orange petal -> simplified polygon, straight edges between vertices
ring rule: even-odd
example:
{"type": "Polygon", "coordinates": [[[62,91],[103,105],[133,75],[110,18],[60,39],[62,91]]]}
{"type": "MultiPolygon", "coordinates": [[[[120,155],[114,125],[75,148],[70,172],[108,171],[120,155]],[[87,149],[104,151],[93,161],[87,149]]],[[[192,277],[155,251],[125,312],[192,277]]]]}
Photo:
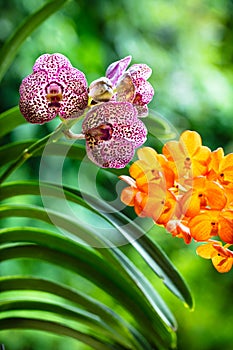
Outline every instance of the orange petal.
{"type": "Polygon", "coordinates": [[[228,184],[230,185],[224,186],[224,188],[225,194],[227,198],[227,202],[226,207],[230,209],[233,209],[233,184],[228,184]]]}
{"type": "Polygon", "coordinates": [[[217,231],[213,229],[212,223],[215,223],[215,227],[217,224],[216,216],[213,215],[213,218],[211,214],[211,209],[210,211],[206,213],[202,213],[192,218],[191,219],[188,224],[189,225],[192,237],[197,241],[206,241],[212,237],[210,236],[217,235],[217,231]]]}
{"type": "Polygon", "coordinates": [[[183,238],[186,244],[188,244],[191,242],[192,238],[190,233],[190,229],[179,220],[169,220],[166,226],[167,231],[172,233],[173,236],[175,236],[179,238],[183,238]]]}
{"type": "Polygon", "coordinates": [[[144,198],[141,204],[143,208],[143,213],[145,216],[152,217],[159,217],[164,207],[166,199],[166,190],[162,187],[159,185],[150,182],[148,192],[148,196],[144,197],[144,198]]]}
{"type": "Polygon", "coordinates": [[[200,200],[199,195],[197,191],[193,193],[193,190],[191,189],[184,194],[180,201],[180,207],[183,215],[190,217],[192,217],[197,216],[200,212],[200,200]]]}
{"type": "Polygon", "coordinates": [[[144,192],[148,192],[148,186],[150,186],[150,184],[156,184],[161,186],[165,188],[166,184],[165,180],[162,176],[162,174],[161,172],[153,171],[154,172],[149,172],[143,176],[137,178],[136,180],[136,184],[139,189],[144,192]]]}
{"type": "Polygon", "coordinates": [[[227,247],[231,245],[228,244],[224,245],[224,247],[218,244],[213,244],[213,248],[219,253],[217,254],[223,256],[221,257],[233,258],[233,251],[229,250],[227,247]]]}
{"type": "Polygon", "coordinates": [[[231,258],[226,258],[216,255],[218,256],[213,257],[212,262],[217,271],[221,273],[229,272],[231,270],[233,262],[233,259],[231,258]]]}
{"type": "Polygon", "coordinates": [[[193,158],[204,165],[206,165],[211,159],[211,151],[208,147],[204,146],[201,146],[195,154],[193,158]]]}
{"type": "Polygon", "coordinates": [[[165,226],[168,222],[168,221],[173,219],[174,216],[176,216],[177,206],[177,201],[175,196],[170,191],[166,191],[166,196],[162,211],[160,214],[160,216],[155,217],[154,215],[153,217],[154,221],[165,226]]]}
{"type": "Polygon", "coordinates": [[[136,187],[136,183],[134,179],[129,176],[125,175],[120,175],[119,178],[120,179],[126,183],[130,186],[137,188],[136,187]]]}
{"type": "Polygon", "coordinates": [[[184,149],[184,151],[188,153],[190,157],[192,157],[202,145],[202,141],[200,136],[198,133],[194,131],[187,130],[183,132],[180,137],[180,142],[182,145],[184,149]]]}
{"type": "Polygon", "coordinates": [[[166,196],[164,192],[162,199],[159,194],[157,195],[152,196],[148,196],[147,194],[142,192],[138,192],[135,197],[134,208],[137,215],[144,217],[159,217],[164,207],[165,199],[166,196]]]}
{"type": "Polygon", "coordinates": [[[227,155],[222,159],[219,170],[220,174],[223,173],[224,175],[224,181],[226,181],[233,182],[233,153],[231,153],[227,155]]]}
{"type": "Polygon", "coordinates": [[[216,173],[220,172],[219,171],[219,167],[220,163],[224,156],[224,152],[222,148],[219,148],[212,152],[211,151],[209,166],[209,170],[213,170],[216,173]]]}
{"type": "Polygon", "coordinates": [[[205,191],[207,194],[208,204],[211,208],[212,209],[220,210],[224,208],[227,202],[227,198],[224,191],[223,187],[218,184],[218,183],[211,181],[207,181],[206,183],[206,187],[205,191]]]}
{"type": "Polygon", "coordinates": [[[121,194],[121,201],[125,204],[129,206],[134,206],[134,203],[135,197],[138,191],[139,190],[133,187],[127,187],[125,188],[124,188],[121,194]]]}
{"type": "MultiPolygon", "coordinates": [[[[158,201],[157,197],[155,200],[151,199],[148,204],[147,202],[146,210],[149,215],[146,216],[152,217],[155,222],[157,222],[157,220],[161,215],[161,214],[163,211],[165,206],[164,201],[158,201]]],[[[161,223],[160,223],[158,224],[163,224],[161,223]]]]}
{"type": "Polygon", "coordinates": [[[181,161],[183,162],[183,160],[186,156],[189,157],[189,156],[188,152],[187,155],[185,154],[184,153],[182,146],[178,141],[168,141],[164,146],[162,150],[163,155],[170,161],[178,163],[181,161]]]}
{"type": "Polygon", "coordinates": [[[136,197],[135,195],[134,209],[137,215],[140,216],[146,216],[143,211],[144,207],[145,207],[145,203],[147,202],[148,195],[145,193],[141,192],[137,192],[136,197]]]}
{"type": "Polygon", "coordinates": [[[138,148],[137,155],[139,159],[139,160],[143,161],[149,166],[153,168],[155,166],[156,168],[157,160],[157,152],[153,149],[149,147],[143,147],[139,149],[138,148]]]}
{"type": "Polygon", "coordinates": [[[138,177],[136,180],[136,184],[138,189],[143,192],[147,193],[148,191],[148,181],[147,176],[140,176],[142,177],[138,177]]]}
{"type": "Polygon", "coordinates": [[[143,167],[143,163],[141,161],[137,161],[135,162],[131,165],[129,170],[130,176],[134,178],[134,179],[138,179],[137,178],[145,175],[145,170],[147,170],[147,167],[145,163],[143,167]]]}
{"type": "Polygon", "coordinates": [[[219,217],[219,235],[222,240],[227,243],[232,244],[233,244],[233,211],[229,211],[222,212],[219,217]]]}
{"type": "Polygon", "coordinates": [[[148,185],[148,196],[153,198],[155,197],[159,199],[160,201],[165,200],[166,196],[166,189],[165,184],[155,184],[157,183],[150,182],[148,185]]]}
{"type": "Polygon", "coordinates": [[[201,175],[206,175],[208,170],[208,168],[207,164],[204,164],[204,165],[198,161],[194,159],[192,159],[191,175],[193,178],[201,175]]]}
{"type": "Polygon", "coordinates": [[[193,177],[199,176],[202,175],[206,175],[208,171],[208,164],[210,160],[210,156],[211,152],[209,148],[204,146],[203,146],[199,148],[199,149],[196,153],[192,158],[192,167],[193,177]]]}
{"type": "MultiPolygon", "coordinates": [[[[213,242],[205,244],[204,244],[197,247],[196,252],[200,257],[207,259],[211,259],[218,254],[216,250],[213,246],[213,242]]],[[[217,244],[221,245],[221,242],[215,241],[215,244],[217,244]]]]}
{"type": "Polygon", "coordinates": [[[175,176],[175,174],[171,167],[170,168],[169,164],[165,164],[161,167],[163,167],[163,174],[165,178],[166,184],[166,188],[168,189],[174,186],[175,176]]]}

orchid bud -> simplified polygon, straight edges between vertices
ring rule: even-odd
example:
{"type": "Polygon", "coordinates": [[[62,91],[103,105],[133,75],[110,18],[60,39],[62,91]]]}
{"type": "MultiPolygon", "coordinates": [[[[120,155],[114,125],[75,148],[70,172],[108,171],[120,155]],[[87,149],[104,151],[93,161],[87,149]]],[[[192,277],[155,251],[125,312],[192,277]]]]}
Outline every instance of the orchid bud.
{"type": "Polygon", "coordinates": [[[110,100],[113,95],[112,83],[111,83],[110,79],[109,79],[105,77],[102,77],[98,79],[93,81],[90,85],[89,88],[89,97],[90,97],[96,102],[106,102],[110,100]]]}

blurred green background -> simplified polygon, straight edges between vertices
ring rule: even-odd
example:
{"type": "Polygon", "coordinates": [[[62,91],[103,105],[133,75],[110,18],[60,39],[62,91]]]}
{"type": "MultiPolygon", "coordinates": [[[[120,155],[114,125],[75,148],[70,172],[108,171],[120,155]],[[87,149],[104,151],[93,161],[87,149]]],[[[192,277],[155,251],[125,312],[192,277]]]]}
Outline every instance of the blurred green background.
{"type": "MultiPolygon", "coordinates": [[[[43,23],[24,43],[0,86],[0,113],[18,104],[18,89],[22,79],[31,72],[35,60],[40,54],[59,52],[69,57],[74,66],[85,72],[88,82],[104,75],[107,66],[112,62],[128,55],[133,55],[133,63],[146,63],[154,70],[150,80],[155,89],[155,96],[149,107],[153,112],[158,113],[170,122],[178,133],[185,129],[197,130],[202,137],[203,143],[213,149],[222,146],[226,152],[232,152],[233,146],[233,45],[233,0],[143,0],[139,1],[127,0],[110,1],[106,0],[71,0],[60,10],[43,23]]],[[[172,239],[169,234],[152,229],[149,233],[162,247],[185,278],[193,291],[196,304],[194,311],[190,312],[156,279],[154,283],[176,316],[179,325],[178,332],[178,350],[233,350],[233,338],[232,334],[233,316],[232,294],[233,288],[233,272],[223,275],[216,272],[210,263],[196,256],[194,243],[187,247],[180,239],[172,239]]],[[[0,334],[0,342],[4,343],[7,350],[41,350],[90,349],[72,340],[34,331],[5,331],[0,334]]],[[[1,45],[27,16],[47,1],[39,0],[0,0],[0,41],[1,45]]],[[[42,263],[35,266],[27,262],[20,265],[16,262],[3,263],[2,271],[11,269],[13,274],[24,268],[39,275],[50,274],[55,278],[57,274],[65,283],[73,285],[78,283],[83,285],[83,290],[88,292],[90,286],[83,281],[74,281],[72,275],[42,263]]],[[[57,120],[42,126],[25,124],[14,131],[10,136],[10,140],[14,141],[41,137],[54,129],[57,120]]],[[[37,177],[39,161],[33,160],[16,176],[24,179],[37,177]]],[[[74,165],[71,161],[66,164],[66,182],[75,185],[77,174],[74,170],[74,165]]],[[[149,277],[151,273],[145,266],[145,272],[149,277]]],[[[3,141],[8,142],[8,138],[3,141]]]]}

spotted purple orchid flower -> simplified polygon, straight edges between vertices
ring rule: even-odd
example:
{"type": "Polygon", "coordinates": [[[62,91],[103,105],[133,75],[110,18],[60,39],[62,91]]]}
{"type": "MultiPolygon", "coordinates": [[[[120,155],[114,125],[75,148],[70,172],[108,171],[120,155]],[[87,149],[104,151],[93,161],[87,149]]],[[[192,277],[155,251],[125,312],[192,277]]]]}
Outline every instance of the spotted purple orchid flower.
{"type": "Polygon", "coordinates": [[[69,60],[64,55],[57,53],[53,54],[44,54],[37,59],[33,67],[33,73],[24,78],[20,87],[20,100],[19,104],[20,110],[23,115],[28,122],[38,124],[42,124],[53,119],[58,115],[62,118],[66,119],[82,115],[88,103],[88,89],[85,75],[80,71],[72,66],[69,60]]]}
{"type": "Polygon", "coordinates": [[[147,130],[144,124],[137,117],[137,110],[131,103],[127,102],[110,101],[96,105],[89,110],[82,124],[83,134],[85,134],[87,154],[91,161],[103,168],[123,168],[130,162],[134,155],[135,149],[143,144],[146,140],[147,130]]]}
{"type": "Polygon", "coordinates": [[[139,117],[144,117],[148,115],[148,109],[147,105],[152,99],[154,95],[154,90],[150,83],[146,80],[151,76],[152,70],[148,65],[144,64],[135,64],[127,68],[131,61],[131,55],[113,63],[107,68],[106,72],[106,76],[111,82],[116,91],[116,97],[115,95],[117,101],[126,101],[131,103],[137,108],[139,117]]]}

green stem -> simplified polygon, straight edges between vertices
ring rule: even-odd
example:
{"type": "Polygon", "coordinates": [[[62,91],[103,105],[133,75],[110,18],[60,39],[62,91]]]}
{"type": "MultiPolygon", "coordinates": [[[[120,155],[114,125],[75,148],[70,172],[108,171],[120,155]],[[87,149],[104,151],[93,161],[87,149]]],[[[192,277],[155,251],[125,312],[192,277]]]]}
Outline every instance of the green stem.
{"type": "Polygon", "coordinates": [[[64,130],[64,135],[69,139],[78,140],[85,139],[85,135],[83,134],[76,134],[72,132],[72,131],[68,129],[69,130],[64,130]]]}
{"type": "Polygon", "coordinates": [[[18,168],[22,165],[38,151],[42,148],[47,144],[53,143],[59,140],[67,131],[71,126],[77,122],[77,119],[67,121],[63,122],[58,126],[56,130],[51,133],[40,140],[37,141],[28,148],[25,149],[20,155],[6,170],[1,176],[0,179],[0,185],[18,168]]]}

